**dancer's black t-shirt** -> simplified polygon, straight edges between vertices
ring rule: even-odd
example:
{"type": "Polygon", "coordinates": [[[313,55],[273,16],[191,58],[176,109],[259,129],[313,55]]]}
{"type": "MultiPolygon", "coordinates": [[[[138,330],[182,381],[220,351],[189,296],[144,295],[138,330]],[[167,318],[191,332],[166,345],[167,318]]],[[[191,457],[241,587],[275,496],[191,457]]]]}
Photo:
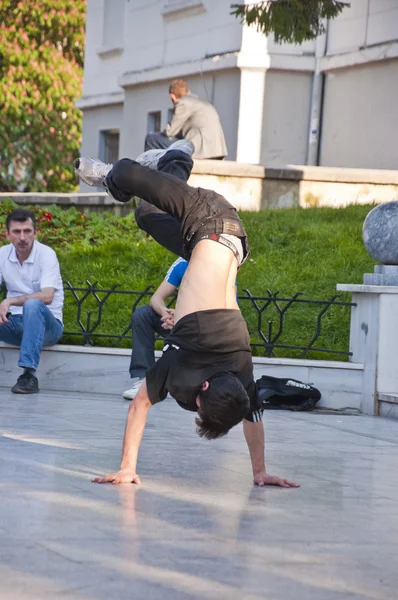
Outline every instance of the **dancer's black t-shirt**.
{"type": "Polygon", "coordinates": [[[180,319],[166,338],[162,357],[146,372],[146,382],[150,403],[155,404],[165,399],[168,392],[183,409],[197,412],[196,399],[202,384],[210,377],[222,371],[227,371],[235,375],[243,385],[250,399],[250,411],[245,418],[250,421],[258,421],[261,417],[256,384],[253,378],[253,369],[249,335],[246,324],[239,310],[229,309],[213,309],[191,313],[180,319]]]}

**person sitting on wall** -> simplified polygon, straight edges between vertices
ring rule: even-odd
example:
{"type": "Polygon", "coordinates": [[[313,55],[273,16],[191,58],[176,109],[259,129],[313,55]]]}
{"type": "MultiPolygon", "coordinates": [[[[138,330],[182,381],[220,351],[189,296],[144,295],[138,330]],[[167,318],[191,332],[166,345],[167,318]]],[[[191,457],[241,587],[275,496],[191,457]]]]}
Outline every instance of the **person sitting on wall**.
{"type": "Polygon", "coordinates": [[[193,156],[194,159],[223,159],[227,154],[227,148],[219,116],[214,106],[191,93],[185,81],[180,78],[172,81],[169,87],[169,94],[174,106],[174,113],[171,121],[166,127],[163,133],[148,133],[145,140],[145,151],[150,149],[167,148],[178,138],[183,138],[192,142],[195,148],[193,156]]]}
{"type": "Polygon", "coordinates": [[[132,380],[132,387],[123,393],[123,397],[128,400],[133,400],[137,394],[145,377],[146,371],[155,364],[155,333],[160,334],[163,338],[174,325],[174,309],[166,307],[166,299],[176,294],[189,263],[182,258],[178,258],[170,267],[165,278],[151,297],[149,305],[141,306],[132,313],[132,352],[129,372],[132,380]]]}
{"type": "Polygon", "coordinates": [[[62,314],[64,295],[58,260],[54,250],[36,240],[37,231],[34,213],[24,209],[15,209],[6,218],[6,237],[11,243],[0,248],[0,283],[4,282],[7,289],[7,296],[0,304],[0,341],[20,347],[18,366],[22,368],[23,372],[11,390],[13,393],[31,394],[39,392],[38,381],[35,375],[39,363],[42,347],[56,344],[63,334],[62,314]]]}

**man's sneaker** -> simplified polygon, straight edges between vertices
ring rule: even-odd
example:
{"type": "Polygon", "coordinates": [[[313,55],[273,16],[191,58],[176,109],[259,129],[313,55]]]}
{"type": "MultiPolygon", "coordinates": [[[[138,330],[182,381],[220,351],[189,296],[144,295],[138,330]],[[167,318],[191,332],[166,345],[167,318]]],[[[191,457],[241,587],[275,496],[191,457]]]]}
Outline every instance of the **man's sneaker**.
{"type": "Polygon", "coordinates": [[[142,165],[151,168],[152,170],[156,170],[158,165],[159,160],[168,152],[172,150],[177,150],[183,152],[191,158],[194,151],[194,145],[188,140],[184,139],[182,140],[178,140],[165,149],[151,149],[144,152],[138,156],[135,160],[142,165]]]}
{"type": "Polygon", "coordinates": [[[137,394],[140,388],[143,381],[142,377],[141,379],[136,380],[135,382],[130,389],[126,390],[122,395],[126,400],[133,400],[137,394]]]}
{"type": "Polygon", "coordinates": [[[39,391],[38,381],[37,377],[30,372],[26,370],[18,379],[16,384],[12,387],[11,392],[18,394],[31,394],[38,393],[39,391]]]}
{"type": "Polygon", "coordinates": [[[81,180],[85,182],[87,185],[97,187],[104,187],[104,180],[113,166],[112,164],[107,164],[97,159],[82,157],[74,160],[74,166],[75,172],[81,180]]]}

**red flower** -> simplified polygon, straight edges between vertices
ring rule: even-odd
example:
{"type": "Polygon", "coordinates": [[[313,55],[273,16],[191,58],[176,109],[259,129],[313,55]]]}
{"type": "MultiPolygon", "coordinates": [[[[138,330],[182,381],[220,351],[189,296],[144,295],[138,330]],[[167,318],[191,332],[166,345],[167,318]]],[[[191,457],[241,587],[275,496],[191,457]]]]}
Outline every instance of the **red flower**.
{"type": "Polygon", "coordinates": [[[44,215],[45,219],[49,221],[52,221],[52,214],[49,212],[45,212],[44,215]]]}

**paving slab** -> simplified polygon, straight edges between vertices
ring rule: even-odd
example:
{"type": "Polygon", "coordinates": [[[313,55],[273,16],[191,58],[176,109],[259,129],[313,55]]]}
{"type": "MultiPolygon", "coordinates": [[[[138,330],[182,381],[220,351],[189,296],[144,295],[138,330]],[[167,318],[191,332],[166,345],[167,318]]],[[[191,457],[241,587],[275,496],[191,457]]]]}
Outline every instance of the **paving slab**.
{"type": "Polygon", "coordinates": [[[241,427],[235,428],[226,438],[209,443],[195,435],[194,416],[180,409],[171,399],[151,409],[140,452],[138,472],[142,479],[142,487],[91,484],[91,477],[118,469],[127,403],[117,396],[66,393],[45,391],[33,396],[17,396],[0,387],[0,600],[132,600],[183,600],[188,599],[231,600],[394,600],[398,593],[398,422],[368,416],[270,411],[264,415],[269,471],[300,482],[301,489],[257,488],[252,485],[249,458],[241,427]]]}

